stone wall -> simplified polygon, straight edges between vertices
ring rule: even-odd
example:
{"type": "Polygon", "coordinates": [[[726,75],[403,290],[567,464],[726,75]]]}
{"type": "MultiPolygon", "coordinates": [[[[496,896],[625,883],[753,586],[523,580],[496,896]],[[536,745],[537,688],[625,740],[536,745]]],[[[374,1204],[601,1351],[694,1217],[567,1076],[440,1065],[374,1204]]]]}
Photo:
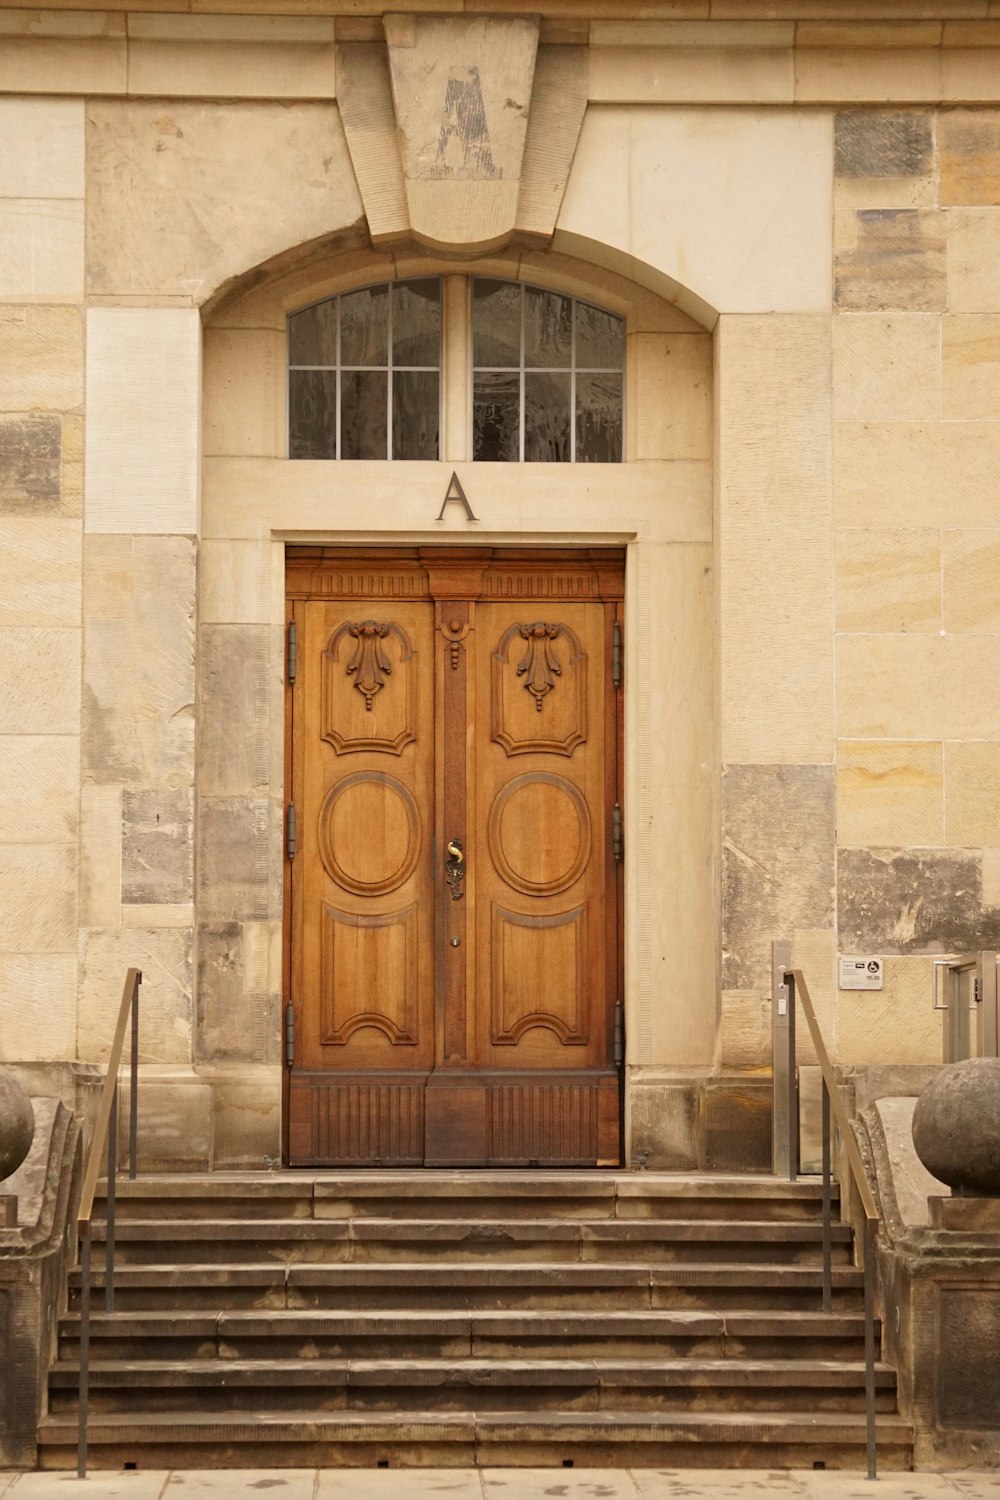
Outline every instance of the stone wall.
{"type": "Polygon", "coordinates": [[[148,1159],[176,1166],[255,1164],[278,1156],[282,969],[283,547],[298,540],[600,541],[628,545],[625,960],[632,1143],[653,1165],[703,1162],[719,1104],[709,1082],[762,1074],[770,1059],[769,942],[791,937],[841,1062],[933,1061],[941,1048],[929,997],[932,953],[1000,943],[1000,743],[992,701],[1000,627],[992,586],[997,550],[1000,180],[999,23],[927,17],[911,25],[810,22],[806,0],[789,19],[643,20],[626,4],[613,22],[543,4],[541,20],[398,20],[386,35],[376,16],[245,15],[0,10],[0,556],[0,890],[1,1058],[63,1065],[104,1055],[125,965],[142,967],[148,1159]],[[562,287],[628,316],[626,463],[610,471],[471,465],[461,338],[466,274],[478,272],[562,287]],[[415,273],[444,275],[451,368],[441,465],[288,464],[284,456],[284,330],[287,311],[347,287],[415,273]],[[430,92],[412,87],[414,65],[437,66],[446,35],[468,66],[505,69],[483,95],[496,190],[425,157],[434,139],[430,92]],[[886,955],[886,990],[857,996],[836,990],[837,951],[886,955]],[[481,520],[435,519],[456,468],[481,520]]]}

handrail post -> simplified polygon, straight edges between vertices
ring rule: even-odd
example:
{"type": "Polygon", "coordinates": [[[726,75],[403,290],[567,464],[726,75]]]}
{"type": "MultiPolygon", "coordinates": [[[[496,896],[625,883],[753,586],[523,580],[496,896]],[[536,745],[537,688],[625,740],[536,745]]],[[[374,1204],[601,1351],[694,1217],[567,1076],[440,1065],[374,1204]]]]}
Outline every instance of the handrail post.
{"type": "Polygon", "coordinates": [[[80,1310],[78,1416],[78,1450],[77,1475],[80,1480],[86,1477],[87,1455],[87,1438],[89,1407],[89,1349],[90,1327],[91,1227],[89,1220],[82,1222],[80,1233],[81,1264],[81,1287],[80,1310]]]}
{"type": "Polygon", "coordinates": [[[114,1272],[116,1209],[117,1143],[117,1126],[118,1116],[117,1087],[112,1094],[108,1126],[107,1157],[105,1274],[105,1311],[111,1314],[114,1310],[114,1272]]]}
{"type": "Polygon", "coordinates": [[[865,1377],[866,1434],[868,1479],[876,1480],[876,1442],[874,1301],[873,1279],[875,1248],[874,1221],[866,1215],[864,1227],[864,1267],[865,1377]]]}
{"type": "Polygon", "coordinates": [[[796,981],[794,972],[789,968],[785,973],[788,998],[788,1055],[789,1059],[787,1081],[788,1149],[788,1176],[790,1181],[795,1181],[799,1174],[799,1134],[800,1130],[798,1084],[796,1060],[796,981]]]}
{"type": "Polygon", "coordinates": [[[130,1082],[129,1113],[129,1179],[135,1181],[137,1174],[137,1124],[138,1116],[137,1105],[139,1038],[139,999],[142,974],[137,971],[133,985],[131,1011],[130,1082]]]}
{"type": "Polygon", "coordinates": [[[77,1219],[80,1249],[81,1288],[80,1305],[80,1343],[78,1421],[78,1478],[85,1478],[87,1458],[87,1431],[89,1412],[89,1372],[92,1236],[92,1218],[102,1155],[106,1147],[107,1192],[106,1217],[105,1306],[110,1314],[114,1309],[114,1272],[117,1151],[117,1082],[126,1030],[131,1015],[130,1141],[130,1177],[135,1178],[137,1161],[136,1149],[138,1042],[138,994],[143,974],[131,966],[127,971],[99,1103],[92,1141],[86,1158],[77,1219]]]}
{"type": "Polygon", "coordinates": [[[832,1250],[831,1197],[831,1152],[830,1099],[825,1077],[822,1081],[822,1201],[823,1223],[823,1277],[822,1281],[823,1311],[828,1314],[832,1308],[832,1250]]]}
{"type": "Polygon", "coordinates": [[[792,962],[792,943],[785,941],[773,941],[772,946],[772,1059],[773,1081],[772,1116],[772,1171],[777,1176],[789,1172],[789,1144],[791,1132],[788,1081],[789,1073],[794,1074],[794,1020],[789,1015],[789,998],[785,975],[792,962]],[[792,1044],[789,1052],[789,1035],[790,1019],[792,1028],[792,1044]]]}

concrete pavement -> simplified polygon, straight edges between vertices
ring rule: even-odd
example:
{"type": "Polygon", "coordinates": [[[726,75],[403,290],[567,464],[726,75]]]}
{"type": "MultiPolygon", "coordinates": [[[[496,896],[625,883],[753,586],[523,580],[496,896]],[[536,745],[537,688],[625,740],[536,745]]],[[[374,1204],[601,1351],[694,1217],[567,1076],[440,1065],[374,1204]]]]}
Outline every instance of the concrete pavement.
{"type": "Polygon", "coordinates": [[[236,1470],[221,1469],[126,1472],[93,1471],[84,1482],[66,1473],[0,1473],[0,1500],[212,1500],[347,1500],[772,1500],[939,1500],[1000,1500],[1000,1471],[968,1470],[939,1473],[887,1473],[873,1483],[856,1471],[677,1470],[461,1469],[416,1469],[236,1470]]]}

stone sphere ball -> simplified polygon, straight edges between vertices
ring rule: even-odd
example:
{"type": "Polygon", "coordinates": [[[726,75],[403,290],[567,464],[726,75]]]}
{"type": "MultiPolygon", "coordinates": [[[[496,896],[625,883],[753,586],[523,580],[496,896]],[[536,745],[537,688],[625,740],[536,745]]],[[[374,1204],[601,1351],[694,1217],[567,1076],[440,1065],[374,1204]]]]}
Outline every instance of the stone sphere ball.
{"type": "Polygon", "coordinates": [[[27,1156],[33,1139],[35,1124],[33,1111],[29,1097],[13,1073],[0,1066],[0,1183],[19,1168],[27,1156]]]}
{"type": "Polygon", "coordinates": [[[975,1058],[944,1066],[917,1101],[912,1122],[913,1141],[917,1154],[930,1173],[949,1186],[975,1195],[1000,1197],[1000,1058],[975,1058]]]}

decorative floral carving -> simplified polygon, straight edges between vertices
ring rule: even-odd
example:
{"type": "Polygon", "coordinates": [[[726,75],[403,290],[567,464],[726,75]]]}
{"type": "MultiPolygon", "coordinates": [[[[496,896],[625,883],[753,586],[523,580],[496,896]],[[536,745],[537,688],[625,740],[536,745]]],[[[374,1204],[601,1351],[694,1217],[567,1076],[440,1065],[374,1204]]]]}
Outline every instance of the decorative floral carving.
{"type": "Polygon", "coordinates": [[[380,643],[393,627],[388,623],[377,624],[373,619],[348,625],[349,633],[357,642],[353,656],[346,669],[347,676],[355,676],[354,687],[365,697],[366,711],[372,711],[373,699],[385,684],[385,678],[392,674],[392,665],[380,643]]]}
{"type": "Polygon", "coordinates": [[[526,676],[524,686],[534,697],[537,712],[541,712],[544,698],[555,685],[555,678],[562,676],[562,668],[553,650],[552,643],[561,635],[561,626],[537,622],[533,624],[518,627],[519,636],[527,643],[526,652],[516,670],[518,676],[526,676]]]}

